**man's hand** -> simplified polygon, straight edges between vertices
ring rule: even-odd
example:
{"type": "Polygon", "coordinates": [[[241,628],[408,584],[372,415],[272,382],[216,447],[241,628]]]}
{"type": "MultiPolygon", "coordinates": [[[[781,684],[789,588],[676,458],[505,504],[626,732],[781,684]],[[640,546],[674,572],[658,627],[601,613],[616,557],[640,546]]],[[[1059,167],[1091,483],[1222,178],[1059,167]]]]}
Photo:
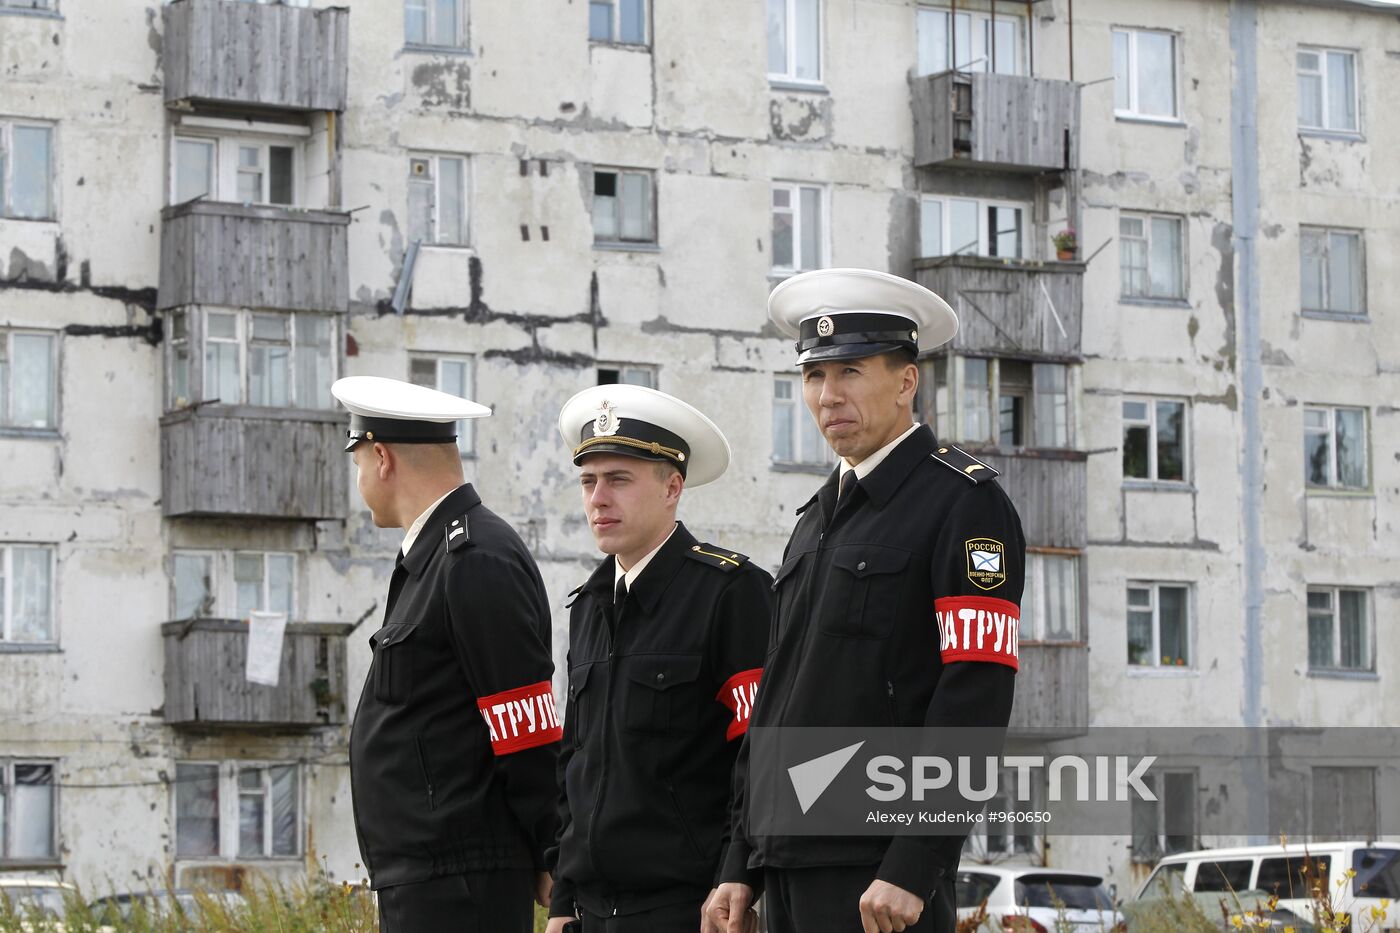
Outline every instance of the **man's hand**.
{"type": "Polygon", "coordinates": [[[554,917],[549,919],[544,933],[563,933],[566,925],[574,919],[570,917],[554,917]]]}
{"type": "Polygon", "coordinates": [[[536,901],[543,907],[547,909],[550,907],[553,883],[551,874],[547,872],[539,872],[537,875],[537,885],[535,895],[536,901]]]}
{"type": "Polygon", "coordinates": [[[702,907],[701,933],[754,933],[757,928],[757,913],[752,910],[753,890],[750,886],[741,883],[727,882],[713,889],[702,907]]]}
{"type": "Polygon", "coordinates": [[[861,921],[865,933],[898,933],[917,922],[924,908],[924,900],[904,889],[884,881],[875,880],[861,897],[859,902],[861,921]]]}

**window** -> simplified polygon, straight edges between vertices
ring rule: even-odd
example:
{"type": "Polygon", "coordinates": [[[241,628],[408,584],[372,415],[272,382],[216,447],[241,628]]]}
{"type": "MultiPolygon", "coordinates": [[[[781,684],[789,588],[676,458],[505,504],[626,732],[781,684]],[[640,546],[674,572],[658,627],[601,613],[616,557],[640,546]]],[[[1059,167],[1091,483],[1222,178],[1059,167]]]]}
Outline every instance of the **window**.
{"type": "Polygon", "coordinates": [[[1354,874],[1351,893],[1353,897],[1369,897],[1388,898],[1392,900],[1400,899],[1400,851],[1389,848],[1358,848],[1353,852],[1352,867],[1354,874]]]}
{"type": "MultiPolygon", "coordinates": [[[[409,381],[413,384],[435,389],[463,398],[471,398],[474,393],[474,359],[469,356],[412,356],[409,362],[409,381]]],[[[462,456],[472,456],[475,451],[474,419],[464,419],[457,423],[457,446],[462,456]]]]}
{"type": "Polygon", "coordinates": [[[1197,825],[1197,779],[1194,771],[1163,771],[1140,778],[1158,800],[1148,801],[1134,795],[1131,802],[1132,836],[1131,850],[1133,861],[1154,861],[1165,855],[1196,849],[1197,825]]]}
{"type": "Polygon", "coordinates": [[[596,41],[643,45],[647,44],[647,0],[589,0],[589,39],[596,41]]]}
{"type": "Polygon", "coordinates": [[[1121,293],[1124,298],[1185,299],[1181,218],[1168,215],[1124,214],[1120,216],[1120,267],[1121,293]]]}
{"type": "Polygon", "coordinates": [[[1115,87],[1115,113],[1120,117],[1172,120],[1178,118],[1176,36],[1168,32],[1116,29],[1112,34],[1115,87]]]}
{"type": "Polygon", "coordinates": [[[172,556],[172,606],[175,619],[231,617],[246,620],[253,611],[286,613],[290,617],[296,614],[296,559],[294,554],[282,552],[219,552],[175,551],[172,556]]]}
{"type": "MultiPolygon", "coordinates": [[[[962,419],[958,440],[1010,448],[1025,447],[1065,448],[1071,446],[1069,404],[1068,367],[1062,364],[1038,363],[1015,360],[964,357],[959,359],[963,377],[959,390],[962,419]],[[995,392],[996,406],[991,405],[995,392]]],[[[931,379],[925,366],[925,379],[934,388],[935,433],[954,437],[954,426],[947,416],[946,385],[946,366],[935,364],[931,379]]]]}
{"type": "Polygon", "coordinates": [[[803,404],[800,377],[795,375],[779,375],[774,377],[772,406],[773,412],[773,461],[777,463],[810,465],[828,468],[835,462],[835,455],[803,404]]]}
{"type": "Polygon", "coordinates": [[[1029,551],[1026,556],[1026,576],[1021,610],[1022,614],[1021,642],[1080,642],[1079,557],[1075,554],[1029,551]]]}
{"type": "Polygon", "coordinates": [[[1370,767],[1314,767],[1312,771],[1310,818],[1313,840],[1375,839],[1377,830],[1377,819],[1375,786],[1376,770],[1370,767]]]}
{"type": "Polygon", "coordinates": [[[1187,441],[1186,402],[1177,400],[1125,399],[1122,403],[1123,429],[1123,478],[1163,482],[1185,482],[1187,478],[1187,441]]]}
{"type": "Polygon", "coordinates": [[[467,21],[466,0],[404,0],[404,21],[405,43],[411,45],[452,48],[465,48],[467,44],[467,21]]]}
{"type": "Polygon", "coordinates": [[[56,339],[52,333],[0,330],[0,427],[50,429],[56,426],[56,390],[57,386],[56,339]]]}
{"type": "Polygon", "coordinates": [[[1240,892],[1248,889],[1253,863],[1249,860],[1214,861],[1201,862],[1198,866],[1193,885],[1193,892],[1240,892]]]}
{"type": "MultiPolygon", "coordinates": [[[[1020,820],[988,821],[980,825],[977,841],[982,844],[981,856],[1037,854],[1039,850],[1039,825],[1030,819],[1024,818],[1020,820]]],[[[1006,768],[999,771],[997,793],[987,802],[987,812],[1033,814],[1042,808],[1036,804],[1041,792],[1037,783],[1037,773],[1033,770],[1028,772],[1030,800],[1019,800],[1018,769],[1006,768]]]]}
{"type": "Polygon", "coordinates": [[[1129,665],[1140,667],[1188,667],[1192,664],[1188,610],[1188,587],[1180,584],[1150,583],[1133,583],[1127,587],[1127,652],[1129,665]]]}
{"type": "Polygon", "coordinates": [[[608,364],[597,369],[597,385],[623,384],[636,385],[656,389],[658,385],[656,367],[651,365],[625,364],[608,364]]]}
{"type": "Polygon", "coordinates": [[[176,832],[176,855],[180,858],[264,859],[299,856],[301,849],[301,799],[299,767],[295,764],[231,762],[208,763],[178,762],[174,792],[176,832]]]}
{"type": "Polygon", "coordinates": [[[1359,130],[1356,70],[1356,56],[1355,52],[1304,47],[1297,51],[1298,123],[1300,129],[1318,130],[1355,133],[1359,130]]]}
{"type": "Polygon", "coordinates": [[[949,28],[950,10],[920,7],[917,16],[918,70],[919,75],[935,74],[955,68],[961,71],[987,71],[1005,74],[1025,74],[1025,63],[1022,58],[1022,18],[1000,14],[993,20],[988,13],[959,11],[955,17],[953,30],[949,28]],[[954,47],[956,51],[956,62],[954,66],[954,47]]]}
{"type": "Polygon", "coordinates": [[[594,174],[593,223],[596,243],[655,243],[655,231],[653,197],[653,176],[649,171],[597,170],[594,174]]]}
{"type": "Polygon", "coordinates": [[[986,902],[1000,881],[999,876],[968,872],[962,872],[957,875],[956,886],[956,909],[961,910],[967,908],[978,908],[986,902]]]}
{"type": "Polygon", "coordinates": [[[770,79],[809,83],[818,83],[821,79],[821,15],[820,0],[767,0],[767,27],[768,73],[770,79]]]}
{"type": "Polygon", "coordinates": [[[35,220],[55,220],[53,190],[53,127],[45,124],[0,121],[0,217],[35,220]]]}
{"type": "Polygon", "coordinates": [[[338,325],[333,316],[324,314],[205,309],[173,312],[168,316],[167,387],[169,408],[174,409],[200,402],[325,410],[333,407],[330,392],[337,368],[336,337],[338,325]]]}
{"type": "Polygon", "coordinates": [[[1030,211],[1029,205],[940,196],[924,196],[921,201],[921,252],[926,257],[953,255],[976,255],[1006,258],[1022,258],[1025,254],[1025,230],[1030,211]]]}
{"type": "Polygon", "coordinates": [[[1304,412],[1304,461],[1306,482],[1308,487],[1361,490],[1369,487],[1366,410],[1358,408],[1305,407],[1304,412]]]}
{"type": "Polygon", "coordinates": [[[466,160],[461,157],[422,155],[410,159],[410,172],[408,186],[409,212],[409,239],[425,244],[466,245],[468,241],[468,205],[466,160]]]}
{"type": "Polygon", "coordinates": [[[1305,311],[1320,311],[1363,315],[1366,311],[1363,276],[1364,260],[1362,234],[1358,231],[1305,227],[1300,229],[1301,265],[1301,308],[1305,311]]]}
{"type": "Polygon", "coordinates": [[[1310,671],[1373,671],[1371,628],[1366,590],[1329,587],[1309,587],[1307,593],[1308,666],[1310,671]]]}
{"type": "Polygon", "coordinates": [[[53,574],[54,552],[52,547],[14,544],[0,545],[0,646],[35,644],[53,644],[56,640],[53,605],[53,574]]]}
{"type": "Polygon", "coordinates": [[[822,268],[824,264],[824,245],[826,238],[826,229],[824,204],[826,192],[819,186],[778,183],[773,185],[771,191],[772,241],[773,271],[777,273],[799,272],[822,268]]]}
{"type": "Polygon", "coordinates": [[[295,206],[303,199],[300,187],[301,142],[294,138],[262,138],[238,135],[220,137],[183,135],[175,137],[171,178],[171,203],[178,204],[201,197],[211,200],[248,204],[295,206]]]}
{"type": "Polygon", "coordinates": [[[49,10],[54,9],[55,0],[0,0],[0,9],[7,8],[31,10],[49,10]]]}
{"type": "Polygon", "coordinates": [[[32,862],[57,860],[56,829],[57,825],[56,762],[7,759],[0,758],[0,862],[32,862]]]}
{"type": "MultiPolygon", "coordinates": [[[[1330,878],[1331,855],[1306,855],[1300,846],[1298,854],[1288,857],[1265,858],[1261,860],[1254,888],[1285,898],[1295,897],[1307,899],[1319,880],[1330,878]]],[[[1314,779],[1318,769],[1314,769],[1314,779]]]]}

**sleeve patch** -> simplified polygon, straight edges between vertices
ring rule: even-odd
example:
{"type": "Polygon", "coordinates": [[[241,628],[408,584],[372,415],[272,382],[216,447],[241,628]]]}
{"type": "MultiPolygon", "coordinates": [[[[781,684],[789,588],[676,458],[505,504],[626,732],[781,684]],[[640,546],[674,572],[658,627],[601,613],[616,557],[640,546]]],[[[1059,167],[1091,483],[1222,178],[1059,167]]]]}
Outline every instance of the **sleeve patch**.
{"type": "Polygon", "coordinates": [[[494,754],[501,756],[556,742],[562,738],[562,726],[556,710],[551,683],[544,681],[535,684],[506,691],[478,699],[478,707],[486,724],[494,754]]]}
{"type": "Polygon", "coordinates": [[[1015,603],[991,597],[973,596],[959,596],[936,599],[935,607],[940,636],[940,655],[944,664],[963,661],[976,661],[1003,664],[1015,670],[1019,670],[1019,608],[1015,603]]]}
{"type": "Polygon", "coordinates": [[[733,713],[733,719],[729,722],[726,732],[726,740],[733,740],[742,736],[746,733],[750,720],[762,671],[760,667],[736,673],[726,681],[717,694],[716,699],[733,713]]]}
{"type": "Polygon", "coordinates": [[[982,537],[966,540],[964,544],[966,555],[967,579],[982,590],[992,590],[1005,583],[1007,577],[1004,564],[1005,544],[993,538],[982,537]]]}

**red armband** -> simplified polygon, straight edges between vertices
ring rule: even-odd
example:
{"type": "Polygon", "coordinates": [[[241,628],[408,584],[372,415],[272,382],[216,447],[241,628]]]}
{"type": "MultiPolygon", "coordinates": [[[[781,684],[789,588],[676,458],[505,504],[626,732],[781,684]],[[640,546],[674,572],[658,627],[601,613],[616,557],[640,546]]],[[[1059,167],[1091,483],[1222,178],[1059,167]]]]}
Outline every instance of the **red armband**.
{"type": "Polygon", "coordinates": [[[732,740],[745,734],[749,724],[762,671],[760,667],[733,674],[724,684],[716,695],[716,700],[733,712],[734,717],[726,729],[726,740],[732,740]]]}
{"type": "Polygon", "coordinates": [[[940,634],[940,655],[944,664],[962,661],[979,661],[1003,664],[1015,670],[1019,670],[1019,608],[1015,603],[991,597],[971,596],[937,598],[935,602],[936,616],[940,634]]]}
{"type": "Polygon", "coordinates": [[[562,725],[557,714],[551,684],[548,680],[532,685],[513,689],[478,699],[478,707],[487,726],[493,752],[497,757],[558,741],[562,738],[562,725]]]}

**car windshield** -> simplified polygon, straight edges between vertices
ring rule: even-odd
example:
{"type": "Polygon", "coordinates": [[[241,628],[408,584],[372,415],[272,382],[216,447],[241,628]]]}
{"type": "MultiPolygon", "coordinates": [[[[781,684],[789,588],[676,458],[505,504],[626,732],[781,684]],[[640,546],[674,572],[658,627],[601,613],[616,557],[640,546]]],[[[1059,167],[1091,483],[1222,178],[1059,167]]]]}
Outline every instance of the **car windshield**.
{"type": "Polygon", "coordinates": [[[1051,874],[1024,875],[1016,881],[1016,903],[1023,907],[1042,907],[1074,909],[1112,909],[1112,903],[1110,897],[1099,878],[1051,874]]]}
{"type": "Polygon", "coordinates": [[[0,887],[0,891],[22,915],[27,912],[40,912],[52,917],[62,917],[65,911],[65,903],[66,889],[56,885],[32,885],[30,886],[10,886],[0,887]]]}
{"type": "Polygon", "coordinates": [[[1178,863],[1159,866],[1150,878],[1140,894],[1138,899],[1163,898],[1180,895],[1184,889],[1185,864],[1178,863]]]}

